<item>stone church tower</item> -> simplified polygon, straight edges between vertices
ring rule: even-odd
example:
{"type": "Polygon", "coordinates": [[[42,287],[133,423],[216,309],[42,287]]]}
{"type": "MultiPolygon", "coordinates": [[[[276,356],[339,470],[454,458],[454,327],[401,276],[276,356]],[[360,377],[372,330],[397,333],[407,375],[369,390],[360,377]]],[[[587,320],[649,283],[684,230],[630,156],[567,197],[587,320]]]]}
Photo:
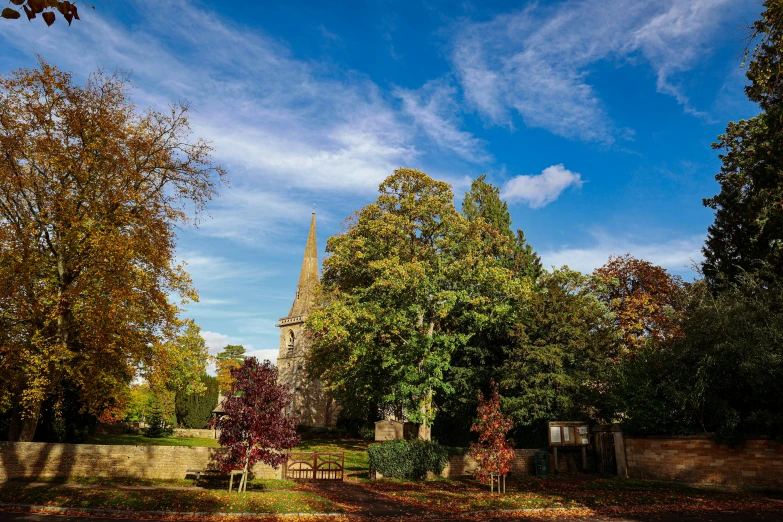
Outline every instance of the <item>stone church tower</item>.
{"type": "Polygon", "coordinates": [[[298,415],[300,426],[314,427],[333,426],[336,422],[337,411],[335,403],[324,390],[321,382],[307,378],[304,366],[304,359],[309,347],[304,335],[304,323],[313,306],[316,288],[319,280],[318,251],[317,253],[315,214],[313,212],[297,288],[293,304],[287,316],[280,319],[276,326],[280,328],[280,350],[277,361],[279,374],[278,383],[288,386],[293,396],[292,410],[298,415]]]}

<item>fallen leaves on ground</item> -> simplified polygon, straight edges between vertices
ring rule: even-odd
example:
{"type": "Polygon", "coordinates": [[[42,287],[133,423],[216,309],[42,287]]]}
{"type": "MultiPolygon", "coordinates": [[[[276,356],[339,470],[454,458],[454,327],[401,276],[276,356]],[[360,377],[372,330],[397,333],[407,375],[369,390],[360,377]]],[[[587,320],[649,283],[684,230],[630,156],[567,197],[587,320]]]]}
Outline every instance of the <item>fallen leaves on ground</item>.
{"type": "Polygon", "coordinates": [[[651,481],[623,480],[585,475],[551,479],[538,479],[531,477],[522,477],[515,481],[509,481],[505,495],[490,492],[486,487],[470,479],[458,480],[404,481],[385,480],[361,483],[365,488],[399,502],[414,504],[431,512],[456,514],[483,511],[494,511],[545,508],[580,508],[626,512],[639,509],[696,510],[731,509],[783,509],[783,502],[779,499],[753,493],[699,488],[651,481]]]}
{"type": "MultiPolygon", "coordinates": [[[[576,519],[582,517],[615,518],[631,514],[662,515],[674,513],[694,513],[783,511],[783,497],[751,492],[704,489],[668,483],[579,475],[545,480],[528,477],[509,482],[506,495],[491,494],[486,487],[471,479],[414,481],[383,480],[379,481],[353,481],[321,487],[307,483],[290,483],[292,489],[274,489],[251,491],[241,496],[223,490],[143,489],[74,488],[61,485],[0,485],[0,502],[84,509],[88,515],[90,509],[115,509],[127,511],[127,518],[134,518],[139,511],[215,512],[208,520],[228,521],[232,518],[219,513],[276,513],[281,514],[246,518],[242,520],[306,522],[316,517],[295,514],[339,512],[347,516],[317,517],[318,520],[362,520],[360,513],[373,520],[384,520],[370,514],[375,504],[379,509],[392,503],[407,512],[422,512],[424,516],[393,516],[385,520],[406,520],[412,522],[437,519],[446,520],[519,519],[529,520],[576,519]]],[[[165,520],[205,520],[205,517],[190,517],[179,514],[151,516],[144,517],[165,520]]]]}

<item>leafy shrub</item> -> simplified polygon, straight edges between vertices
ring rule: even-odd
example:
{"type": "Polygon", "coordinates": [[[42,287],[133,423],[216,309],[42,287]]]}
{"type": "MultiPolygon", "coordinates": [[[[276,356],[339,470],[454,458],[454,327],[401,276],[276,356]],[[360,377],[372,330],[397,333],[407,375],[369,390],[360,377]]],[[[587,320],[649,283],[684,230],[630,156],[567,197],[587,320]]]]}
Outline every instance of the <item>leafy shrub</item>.
{"type": "Polygon", "coordinates": [[[206,428],[211,416],[211,412],[216,407],[218,399],[218,382],[216,378],[203,373],[200,378],[206,389],[202,395],[190,394],[183,392],[177,392],[175,402],[176,415],[178,424],[185,428],[194,429],[202,429],[206,428]]]}
{"type": "Polygon", "coordinates": [[[370,427],[364,427],[360,429],[358,434],[360,439],[367,440],[373,440],[375,437],[375,430],[374,426],[370,427]]]}
{"type": "Polygon", "coordinates": [[[408,441],[404,440],[394,440],[368,446],[369,464],[370,468],[380,473],[386,478],[419,479],[424,477],[428,471],[440,475],[448,462],[448,449],[438,443],[419,440],[408,441]]]}

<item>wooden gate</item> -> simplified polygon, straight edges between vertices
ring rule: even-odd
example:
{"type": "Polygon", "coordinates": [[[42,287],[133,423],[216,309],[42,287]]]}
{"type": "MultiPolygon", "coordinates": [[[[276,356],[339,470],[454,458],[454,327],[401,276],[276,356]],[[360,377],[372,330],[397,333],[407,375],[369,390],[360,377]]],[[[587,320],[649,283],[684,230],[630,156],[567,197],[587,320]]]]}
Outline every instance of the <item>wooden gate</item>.
{"type": "Polygon", "coordinates": [[[344,453],[314,452],[290,452],[288,456],[284,471],[285,478],[291,480],[301,480],[320,481],[337,480],[342,481],[344,478],[344,453]]]}
{"type": "Polygon", "coordinates": [[[608,474],[617,475],[617,470],[615,456],[614,435],[612,432],[597,432],[595,435],[595,444],[597,456],[599,472],[608,474]]]}

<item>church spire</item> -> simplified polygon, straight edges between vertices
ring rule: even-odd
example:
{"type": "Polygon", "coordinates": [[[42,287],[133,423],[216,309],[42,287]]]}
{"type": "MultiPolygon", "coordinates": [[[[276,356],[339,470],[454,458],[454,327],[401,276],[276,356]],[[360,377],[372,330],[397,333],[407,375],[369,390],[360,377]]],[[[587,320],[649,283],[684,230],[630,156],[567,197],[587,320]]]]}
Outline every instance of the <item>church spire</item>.
{"type": "Polygon", "coordinates": [[[303,260],[295,299],[291,309],[289,313],[289,317],[303,316],[310,313],[313,303],[315,289],[319,279],[318,266],[318,255],[316,239],[316,231],[315,212],[313,212],[303,260]]]}

